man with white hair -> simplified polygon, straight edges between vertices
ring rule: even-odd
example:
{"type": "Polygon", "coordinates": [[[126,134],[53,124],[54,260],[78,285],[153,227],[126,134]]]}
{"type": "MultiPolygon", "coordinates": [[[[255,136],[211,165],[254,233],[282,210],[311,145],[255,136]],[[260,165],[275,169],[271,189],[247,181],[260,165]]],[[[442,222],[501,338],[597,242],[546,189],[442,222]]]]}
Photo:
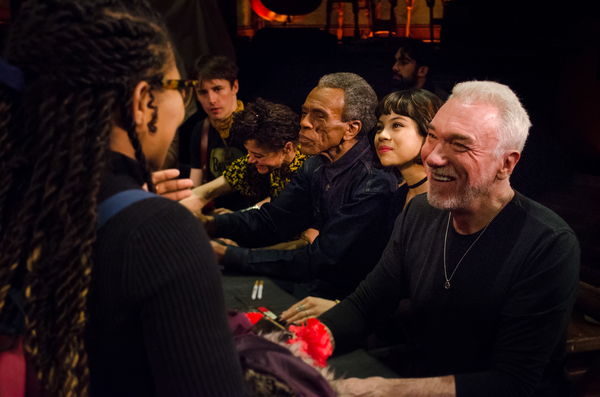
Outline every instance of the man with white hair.
{"type": "Polygon", "coordinates": [[[491,82],[467,82],[456,85],[451,96],[432,121],[422,154],[429,182],[429,193],[414,198],[397,220],[393,234],[379,263],[353,294],[319,318],[330,329],[336,349],[342,349],[372,330],[378,320],[387,318],[403,298],[411,299],[416,345],[413,352],[404,356],[410,370],[401,374],[405,379],[348,379],[340,382],[341,395],[377,396],[499,396],[558,395],[565,379],[563,362],[568,323],[578,288],[580,251],[576,237],[566,223],[553,212],[513,190],[509,178],[520,157],[531,123],[516,95],[506,86],[491,82]]]}

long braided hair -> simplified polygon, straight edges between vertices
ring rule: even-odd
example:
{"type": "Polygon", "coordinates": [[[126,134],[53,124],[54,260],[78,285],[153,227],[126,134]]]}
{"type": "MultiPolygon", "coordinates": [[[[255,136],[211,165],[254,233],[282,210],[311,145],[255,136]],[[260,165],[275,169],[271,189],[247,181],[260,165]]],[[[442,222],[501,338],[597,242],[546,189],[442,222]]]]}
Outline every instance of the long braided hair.
{"type": "Polygon", "coordinates": [[[51,395],[62,396],[88,395],[89,373],[83,338],[86,316],[86,297],[90,283],[92,246],[96,237],[96,198],[109,155],[111,127],[116,123],[128,132],[138,162],[142,164],[149,189],[153,189],[132,114],[133,89],[141,80],[147,81],[151,86],[149,107],[155,113],[148,130],[155,133],[156,111],[151,90],[160,89],[164,73],[173,57],[166,29],[160,17],[142,0],[31,0],[24,3],[7,45],[6,60],[24,73],[25,86],[22,92],[17,92],[0,83],[0,321],[14,311],[15,304],[6,296],[10,288],[19,288],[25,296],[25,347],[42,384],[51,395]]]}

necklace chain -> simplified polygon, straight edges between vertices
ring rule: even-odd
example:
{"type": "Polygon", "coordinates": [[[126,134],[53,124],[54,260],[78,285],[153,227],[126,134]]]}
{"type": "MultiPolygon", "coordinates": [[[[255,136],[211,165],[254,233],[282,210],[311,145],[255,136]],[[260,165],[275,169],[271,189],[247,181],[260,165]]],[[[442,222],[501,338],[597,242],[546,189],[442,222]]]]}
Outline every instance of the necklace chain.
{"type": "Polygon", "coordinates": [[[445,283],[445,289],[450,289],[450,282],[462,261],[471,249],[481,237],[485,232],[488,227],[495,218],[501,211],[510,199],[512,195],[512,191],[505,200],[497,214],[490,220],[482,231],[479,235],[462,256],[449,278],[447,274],[446,255],[447,238],[451,216],[451,212],[449,212],[448,220],[445,234],[444,243],[444,274],[446,282],[445,283]]]}

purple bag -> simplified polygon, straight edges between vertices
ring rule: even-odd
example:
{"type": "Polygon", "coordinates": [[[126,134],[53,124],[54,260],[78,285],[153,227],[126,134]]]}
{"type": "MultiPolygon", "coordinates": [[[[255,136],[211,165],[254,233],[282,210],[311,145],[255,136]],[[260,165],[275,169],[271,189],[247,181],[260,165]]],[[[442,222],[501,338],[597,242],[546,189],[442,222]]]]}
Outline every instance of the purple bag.
{"type": "Polygon", "coordinates": [[[269,339],[278,339],[271,333],[268,339],[254,333],[252,324],[243,313],[228,309],[229,323],[234,335],[234,343],[240,358],[247,382],[255,395],[273,395],[314,396],[333,397],[337,395],[326,377],[333,379],[333,375],[327,370],[321,372],[310,365],[294,354],[283,344],[279,344],[269,339]]]}

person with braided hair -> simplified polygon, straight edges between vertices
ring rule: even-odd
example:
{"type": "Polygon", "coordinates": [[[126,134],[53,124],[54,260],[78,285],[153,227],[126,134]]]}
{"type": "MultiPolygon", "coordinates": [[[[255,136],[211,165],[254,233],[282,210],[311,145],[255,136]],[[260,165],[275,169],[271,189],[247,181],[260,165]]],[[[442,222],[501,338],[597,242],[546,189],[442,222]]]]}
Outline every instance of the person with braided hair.
{"type": "Polygon", "coordinates": [[[228,325],[218,269],[208,238],[191,213],[177,202],[153,195],[124,208],[99,227],[101,205],[122,192],[139,191],[145,183],[152,193],[151,171],[160,170],[174,132],[184,116],[184,102],[193,95],[192,86],[180,79],[168,33],[160,17],[142,0],[31,0],[24,3],[6,47],[5,61],[0,60],[0,263],[0,332],[24,336],[25,357],[44,393],[53,396],[235,396],[248,394],[228,325]]]}

